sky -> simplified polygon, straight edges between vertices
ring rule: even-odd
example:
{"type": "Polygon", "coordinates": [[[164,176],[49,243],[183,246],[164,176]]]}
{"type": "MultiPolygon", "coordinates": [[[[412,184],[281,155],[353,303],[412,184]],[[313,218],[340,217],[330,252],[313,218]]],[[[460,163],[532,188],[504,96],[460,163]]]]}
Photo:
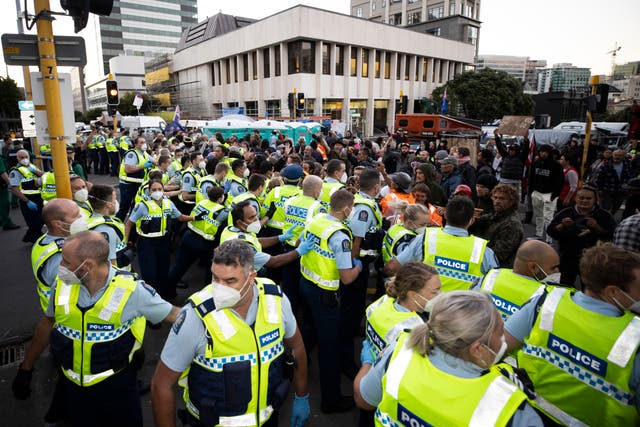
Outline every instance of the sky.
{"type": "MultiPolygon", "coordinates": [[[[557,63],[571,63],[576,66],[591,68],[591,74],[609,74],[611,69],[611,55],[607,53],[613,49],[616,42],[621,47],[615,60],[619,64],[640,59],[640,44],[638,35],[640,19],[640,0],[481,0],[480,18],[482,22],[479,41],[479,54],[490,54],[526,56],[547,61],[548,66],[557,63]]],[[[303,4],[349,14],[350,0],[272,0],[268,2],[261,0],[198,0],[198,12],[200,21],[221,11],[227,14],[258,19],[263,18],[298,4],[303,4]]],[[[0,14],[0,28],[7,32],[17,33],[15,0],[1,0],[12,13],[0,14]]],[[[54,23],[54,35],[73,35],[72,18],[58,17],[54,23]]],[[[9,75],[22,85],[22,67],[8,66],[9,75]]],[[[0,75],[6,76],[7,68],[0,57],[0,75]]],[[[54,10],[61,10],[58,0],[50,0],[54,10]]],[[[33,12],[33,0],[28,0],[29,11],[33,12]]]]}

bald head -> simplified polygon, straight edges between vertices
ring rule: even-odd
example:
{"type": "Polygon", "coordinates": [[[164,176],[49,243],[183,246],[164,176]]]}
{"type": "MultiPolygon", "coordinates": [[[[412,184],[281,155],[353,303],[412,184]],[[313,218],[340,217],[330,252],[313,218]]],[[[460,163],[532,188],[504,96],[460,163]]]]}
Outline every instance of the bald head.
{"type": "Polygon", "coordinates": [[[303,195],[311,197],[318,199],[322,191],[322,180],[320,177],[313,175],[309,175],[303,181],[302,185],[303,195]]]}
{"type": "Polygon", "coordinates": [[[55,236],[65,237],[69,235],[70,224],[81,216],[80,211],[76,203],[70,200],[62,198],[63,199],[54,199],[47,203],[42,210],[42,217],[43,221],[47,226],[48,234],[55,236]]]}
{"type": "Polygon", "coordinates": [[[513,271],[517,274],[538,278],[554,273],[559,272],[559,257],[556,251],[551,246],[544,242],[536,240],[530,240],[522,243],[516,254],[513,271]]]}
{"type": "Polygon", "coordinates": [[[73,261],[94,260],[96,265],[103,265],[108,263],[109,245],[106,239],[101,233],[94,231],[85,231],[72,235],[67,239],[63,248],[63,257],[69,261],[73,261]]]}

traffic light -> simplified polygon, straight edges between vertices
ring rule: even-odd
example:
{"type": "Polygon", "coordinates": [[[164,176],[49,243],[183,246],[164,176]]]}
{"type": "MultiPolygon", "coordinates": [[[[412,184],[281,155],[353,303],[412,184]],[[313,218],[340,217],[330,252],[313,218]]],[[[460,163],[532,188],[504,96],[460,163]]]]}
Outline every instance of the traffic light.
{"type": "Polygon", "coordinates": [[[288,107],[290,112],[293,112],[295,105],[294,93],[289,93],[288,96],[288,107]]]}
{"type": "Polygon", "coordinates": [[[595,111],[598,113],[606,113],[608,104],[609,86],[608,84],[598,84],[596,88],[596,100],[597,102],[595,111]]]}
{"type": "Polygon", "coordinates": [[[113,6],[114,0],[60,0],[61,7],[67,11],[74,21],[74,30],[76,34],[83,29],[87,24],[89,13],[92,13],[104,16],[110,16],[113,6]]]}
{"type": "Polygon", "coordinates": [[[113,80],[107,80],[106,82],[107,100],[107,105],[114,105],[114,106],[119,104],[119,95],[118,90],[117,81],[113,80]]]}
{"type": "Polygon", "coordinates": [[[305,100],[304,93],[297,93],[297,109],[299,110],[303,110],[304,112],[305,106],[305,100]]]}
{"type": "Polygon", "coordinates": [[[401,108],[402,114],[406,114],[408,110],[408,97],[407,95],[403,95],[401,98],[401,108]]]}

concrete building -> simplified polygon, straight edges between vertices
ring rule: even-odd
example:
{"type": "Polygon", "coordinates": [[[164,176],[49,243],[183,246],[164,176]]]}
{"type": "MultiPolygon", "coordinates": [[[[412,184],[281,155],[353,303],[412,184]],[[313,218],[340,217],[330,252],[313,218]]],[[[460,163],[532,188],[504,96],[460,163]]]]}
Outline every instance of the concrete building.
{"type": "MultiPolygon", "coordinates": [[[[118,82],[118,90],[121,98],[126,92],[147,92],[144,83],[145,78],[144,57],[140,56],[130,56],[120,55],[109,60],[109,68],[108,72],[112,74],[114,79],[118,82]]],[[[87,109],[102,108],[106,109],[107,96],[106,93],[106,82],[108,74],[86,85],[87,103],[87,109]]]]}
{"type": "Polygon", "coordinates": [[[552,92],[561,92],[585,88],[590,84],[590,69],[578,67],[568,63],[561,63],[559,64],[554,64],[552,68],[543,70],[539,73],[537,89],[539,93],[552,92]]]}
{"type": "Polygon", "coordinates": [[[615,80],[627,78],[636,75],[640,75],[640,61],[635,61],[622,64],[615,64],[613,72],[613,79],[615,80]]]}
{"type": "Polygon", "coordinates": [[[74,111],[85,112],[87,109],[87,103],[85,90],[84,77],[84,67],[73,67],[70,71],[71,76],[72,94],[73,95],[74,111]]]}
{"type": "Polygon", "coordinates": [[[405,27],[410,30],[471,44],[476,46],[476,56],[481,23],[479,19],[480,13],[480,0],[351,0],[351,15],[357,17],[401,27],[405,27]]]}
{"type": "Polygon", "coordinates": [[[546,60],[532,60],[528,57],[504,55],[479,55],[476,64],[476,69],[479,70],[486,68],[490,68],[497,71],[503,71],[525,83],[525,91],[532,92],[536,92],[539,72],[547,65],[546,60]]]}
{"type": "Polygon", "coordinates": [[[185,31],[173,59],[174,81],[180,89],[179,103],[184,117],[218,117],[223,107],[243,107],[248,114],[263,117],[290,117],[287,98],[294,88],[305,94],[306,115],[326,116],[343,121],[369,135],[378,130],[393,126],[395,103],[401,91],[409,97],[409,113],[413,110],[414,100],[427,96],[436,88],[463,71],[473,68],[475,48],[472,44],[462,43],[337,13],[299,5],[245,26],[231,23],[235,18],[218,15],[185,31]]]}
{"type": "Polygon", "coordinates": [[[183,30],[189,27],[197,22],[197,0],[114,0],[112,14],[107,17],[90,14],[87,27],[79,34],[85,38],[88,60],[86,68],[86,75],[87,81],[94,82],[100,79],[109,72],[109,59],[124,54],[133,56],[151,57],[174,52],[183,30]]]}
{"type": "Polygon", "coordinates": [[[158,101],[159,105],[165,107],[169,107],[178,103],[176,86],[174,82],[172,74],[173,70],[172,66],[173,62],[172,55],[167,54],[150,59],[151,60],[145,62],[145,84],[147,93],[158,101]]]}

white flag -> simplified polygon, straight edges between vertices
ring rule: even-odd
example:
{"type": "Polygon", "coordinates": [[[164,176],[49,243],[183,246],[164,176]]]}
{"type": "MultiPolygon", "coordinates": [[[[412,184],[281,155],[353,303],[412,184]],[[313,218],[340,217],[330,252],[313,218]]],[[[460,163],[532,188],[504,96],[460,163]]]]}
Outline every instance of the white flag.
{"type": "Polygon", "coordinates": [[[141,107],[143,104],[143,98],[140,93],[137,93],[132,103],[137,109],[141,108],[141,107]]]}

